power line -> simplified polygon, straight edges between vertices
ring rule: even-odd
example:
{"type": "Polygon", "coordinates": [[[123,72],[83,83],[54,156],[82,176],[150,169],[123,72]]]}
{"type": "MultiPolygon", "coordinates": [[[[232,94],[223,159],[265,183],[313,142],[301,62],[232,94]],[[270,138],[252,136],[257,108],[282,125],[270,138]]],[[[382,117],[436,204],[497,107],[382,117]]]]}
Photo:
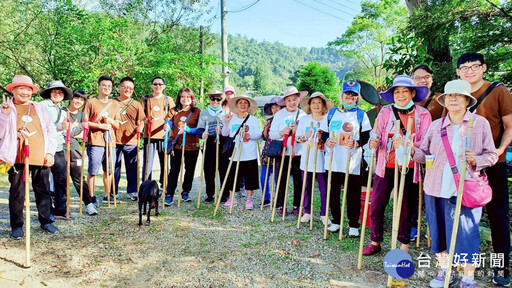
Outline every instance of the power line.
{"type": "Polygon", "coordinates": [[[256,0],[255,2],[246,6],[235,10],[227,11],[225,12],[232,13],[236,13],[244,11],[250,8],[259,2],[261,0],[256,0]]]}
{"type": "Polygon", "coordinates": [[[351,24],[351,23],[342,18],[340,18],[334,15],[329,13],[316,8],[312,6],[306,4],[298,0],[293,0],[296,2],[303,5],[308,7],[319,12],[323,14],[325,14],[340,20],[343,22],[348,23],[346,24],[351,24]]]}
{"type": "Polygon", "coordinates": [[[356,3],[352,1],[348,0],[344,0],[355,5],[360,5],[360,3],[356,3]]]}
{"type": "Polygon", "coordinates": [[[336,4],[343,7],[348,8],[356,12],[360,12],[359,11],[351,7],[337,2],[332,0],[327,0],[330,2],[334,4],[336,4]]]}
{"type": "Polygon", "coordinates": [[[352,17],[353,17],[355,16],[347,12],[334,7],[325,3],[321,2],[317,0],[312,0],[314,1],[330,8],[341,12],[346,14],[352,17]]]}

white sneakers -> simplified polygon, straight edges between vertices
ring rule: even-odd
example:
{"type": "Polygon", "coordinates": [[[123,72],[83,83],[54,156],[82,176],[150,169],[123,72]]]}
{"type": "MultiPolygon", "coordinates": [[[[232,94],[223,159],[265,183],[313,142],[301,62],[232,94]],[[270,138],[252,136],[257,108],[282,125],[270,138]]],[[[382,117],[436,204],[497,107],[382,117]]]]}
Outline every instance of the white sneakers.
{"type": "Polygon", "coordinates": [[[301,218],[301,223],[306,223],[310,221],[310,214],[304,214],[301,218]]]}
{"type": "Polygon", "coordinates": [[[90,204],[86,205],[85,211],[87,214],[92,216],[93,215],[97,215],[98,213],[99,212],[95,209],[95,205],[92,203],[88,203],[90,204]]]}
{"type": "Polygon", "coordinates": [[[358,228],[349,227],[349,229],[348,236],[351,237],[359,237],[360,233],[359,235],[359,231],[358,228]]]}
{"type": "Polygon", "coordinates": [[[340,227],[340,225],[336,224],[331,224],[327,229],[329,232],[334,233],[339,231],[340,227]]]}

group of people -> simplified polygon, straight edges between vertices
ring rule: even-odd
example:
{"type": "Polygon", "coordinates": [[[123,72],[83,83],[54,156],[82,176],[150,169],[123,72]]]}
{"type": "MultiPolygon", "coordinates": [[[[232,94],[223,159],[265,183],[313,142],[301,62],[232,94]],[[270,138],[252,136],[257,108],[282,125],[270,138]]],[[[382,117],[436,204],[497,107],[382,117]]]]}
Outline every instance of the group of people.
{"type": "MultiPolygon", "coordinates": [[[[142,181],[151,179],[154,155],[159,155],[160,171],[164,171],[166,153],[171,156],[165,195],[165,206],[173,205],[175,191],[180,183],[181,201],[189,202],[201,138],[204,144],[204,176],[206,187],[205,203],[215,202],[217,189],[222,186],[218,200],[225,207],[237,206],[236,191],[246,188],[245,210],[254,209],[253,191],[262,188],[262,206],[273,205],[280,215],[286,214],[287,183],[293,181],[293,213],[304,223],[315,217],[312,207],[315,180],[320,192],[320,219],[333,234],[341,229],[341,186],[346,182],[348,236],[359,237],[360,195],[367,177],[373,177],[373,190],[371,198],[371,243],[363,249],[364,256],[381,252],[380,243],[384,241],[384,213],[397,180],[394,171],[405,165],[404,183],[397,238],[403,250],[408,251],[408,244],[416,235],[415,224],[418,219],[419,183],[423,183],[426,216],[432,241],[432,250],[440,259],[439,273],[430,283],[430,287],[443,287],[444,277],[450,277],[451,285],[456,282],[454,275],[446,275],[448,253],[458,186],[455,174],[467,162],[466,179],[479,177],[485,169],[492,191],[492,199],[486,206],[491,227],[494,252],[504,254],[504,265],[495,269],[492,281],[501,286],[509,286],[510,224],[508,190],[505,169],[505,151],[512,139],[512,97],[505,86],[485,81],[483,77],[487,68],[482,54],[466,53],[458,59],[456,72],[460,79],[447,82],[443,94],[432,91],[433,75],[431,68],[425,65],[416,66],[411,75],[396,76],[391,87],[379,94],[389,104],[379,110],[374,129],[366,112],[357,106],[362,97],[360,82],[344,81],[338,107],[321,92],[308,93],[291,86],[264,106],[263,112],[268,116],[262,129],[254,114],[258,108],[253,98],[236,94],[232,86],[208,93],[209,106],[201,111],[196,105],[196,97],[190,88],[181,88],[175,100],[164,94],[165,80],[160,76],[151,80],[152,94],[143,96],[140,102],[132,98],[135,81],[129,77],[122,78],[118,86],[121,96],[109,99],[114,82],[110,77],[103,76],[98,79],[99,95],[87,100],[83,90],[72,91],[59,81],[52,81],[40,95],[46,99],[40,103],[32,102],[30,97],[39,90],[28,76],[15,76],[6,89],[13,94],[13,99],[4,98],[0,115],[0,160],[13,166],[9,171],[9,203],[12,239],[23,238],[24,164],[28,156],[41,228],[51,233],[59,232],[53,221],[66,216],[66,162],[71,161],[71,176],[76,190],[83,189],[82,198],[87,214],[96,215],[99,202],[95,196],[95,176],[103,165],[105,194],[101,202],[113,201],[119,189],[122,155],[124,156],[127,184],[126,191],[132,200],[137,200],[137,163],[141,133],[143,138],[142,181]],[[87,143],[88,169],[87,181],[80,186],[81,151],[78,142],[80,138],[87,143]],[[376,156],[375,169],[369,167],[364,156],[373,150],[376,156]],[[65,156],[67,134],[71,134],[70,159],[65,156]],[[470,121],[473,134],[470,141],[466,141],[470,121]],[[69,100],[69,107],[61,107],[62,100],[69,100]],[[259,140],[264,140],[260,156],[259,140]],[[55,188],[50,192],[50,177],[55,188]],[[25,138],[31,145],[25,149],[25,138]],[[271,199],[275,187],[275,200],[271,199]]],[[[483,207],[463,207],[454,253],[479,254],[479,227],[483,207]]],[[[465,266],[461,287],[477,287],[473,277],[477,258],[471,258],[465,266]]],[[[159,183],[164,184],[164,173],[160,173],[159,183]]]]}

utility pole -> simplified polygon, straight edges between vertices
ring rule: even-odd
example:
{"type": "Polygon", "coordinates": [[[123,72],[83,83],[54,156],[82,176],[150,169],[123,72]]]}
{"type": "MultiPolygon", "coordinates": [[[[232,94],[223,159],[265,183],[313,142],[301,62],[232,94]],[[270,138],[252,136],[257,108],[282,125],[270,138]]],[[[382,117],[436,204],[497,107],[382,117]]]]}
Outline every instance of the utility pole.
{"type": "Polygon", "coordinates": [[[228,51],[227,38],[226,17],[226,5],[225,0],[221,0],[221,41],[222,59],[223,63],[222,68],[222,76],[224,77],[223,86],[225,87],[229,85],[229,75],[230,73],[228,68],[225,63],[228,63],[228,51]]]}
{"type": "MultiPolygon", "coordinates": [[[[202,56],[204,55],[204,28],[201,24],[199,32],[200,43],[199,48],[199,52],[201,56],[201,71],[203,72],[205,67],[204,66],[204,60],[202,56]]],[[[202,104],[204,100],[204,81],[203,77],[201,77],[200,88],[200,95],[199,102],[202,104]]]]}

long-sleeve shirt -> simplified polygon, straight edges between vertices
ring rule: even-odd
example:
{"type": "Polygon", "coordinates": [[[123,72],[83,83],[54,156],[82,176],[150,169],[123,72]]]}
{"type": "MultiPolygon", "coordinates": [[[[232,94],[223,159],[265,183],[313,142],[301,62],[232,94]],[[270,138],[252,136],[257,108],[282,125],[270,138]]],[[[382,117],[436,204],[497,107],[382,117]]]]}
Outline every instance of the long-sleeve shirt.
{"type": "MultiPolygon", "coordinates": [[[[306,116],[305,112],[299,109],[293,112],[290,112],[286,109],[280,109],[275,115],[270,127],[269,136],[271,140],[280,140],[284,141],[284,136],[280,136],[280,132],[283,131],[289,124],[290,128],[296,121],[300,121],[301,117],[306,116]]],[[[300,145],[295,145],[295,143],[292,144],[292,140],[289,136],[286,145],[286,155],[290,155],[293,146],[295,148],[294,151],[295,155],[300,155],[301,153],[300,149],[300,145]]]]}
{"type": "Polygon", "coordinates": [[[197,133],[200,138],[204,132],[207,131],[209,136],[215,136],[216,134],[217,121],[219,121],[219,128],[222,129],[224,125],[225,120],[227,113],[227,111],[221,108],[221,110],[217,114],[209,109],[202,110],[200,114],[199,121],[197,127],[197,133]],[[205,126],[208,121],[208,127],[205,126]]]}
{"type": "Polygon", "coordinates": [[[57,145],[56,148],[56,152],[62,151],[64,148],[66,133],[62,128],[62,124],[66,117],[66,112],[63,111],[60,105],[54,104],[49,98],[44,100],[39,103],[48,110],[47,111],[50,117],[51,121],[55,126],[58,136],[56,141],[57,145]]]}
{"type": "MultiPolygon", "coordinates": [[[[238,152],[236,152],[234,161],[246,161],[253,160],[257,159],[258,155],[257,148],[257,140],[261,139],[262,135],[262,131],[257,118],[251,115],[245,123],[246,127],[246,132],[250,134],[250,139],[244,142],[242,146],[242,151],[239,160],[238,156],[238,152]]],[[[229,123],[223,127],[222,131],[222,135],[225,136],[234,137],[237,131],[240,127],[245,118],[240,118],[235,114],[231,119],[229,123]]],[[[240,131],[238,135],[241,137],[244,131],[240,131]]]]}

